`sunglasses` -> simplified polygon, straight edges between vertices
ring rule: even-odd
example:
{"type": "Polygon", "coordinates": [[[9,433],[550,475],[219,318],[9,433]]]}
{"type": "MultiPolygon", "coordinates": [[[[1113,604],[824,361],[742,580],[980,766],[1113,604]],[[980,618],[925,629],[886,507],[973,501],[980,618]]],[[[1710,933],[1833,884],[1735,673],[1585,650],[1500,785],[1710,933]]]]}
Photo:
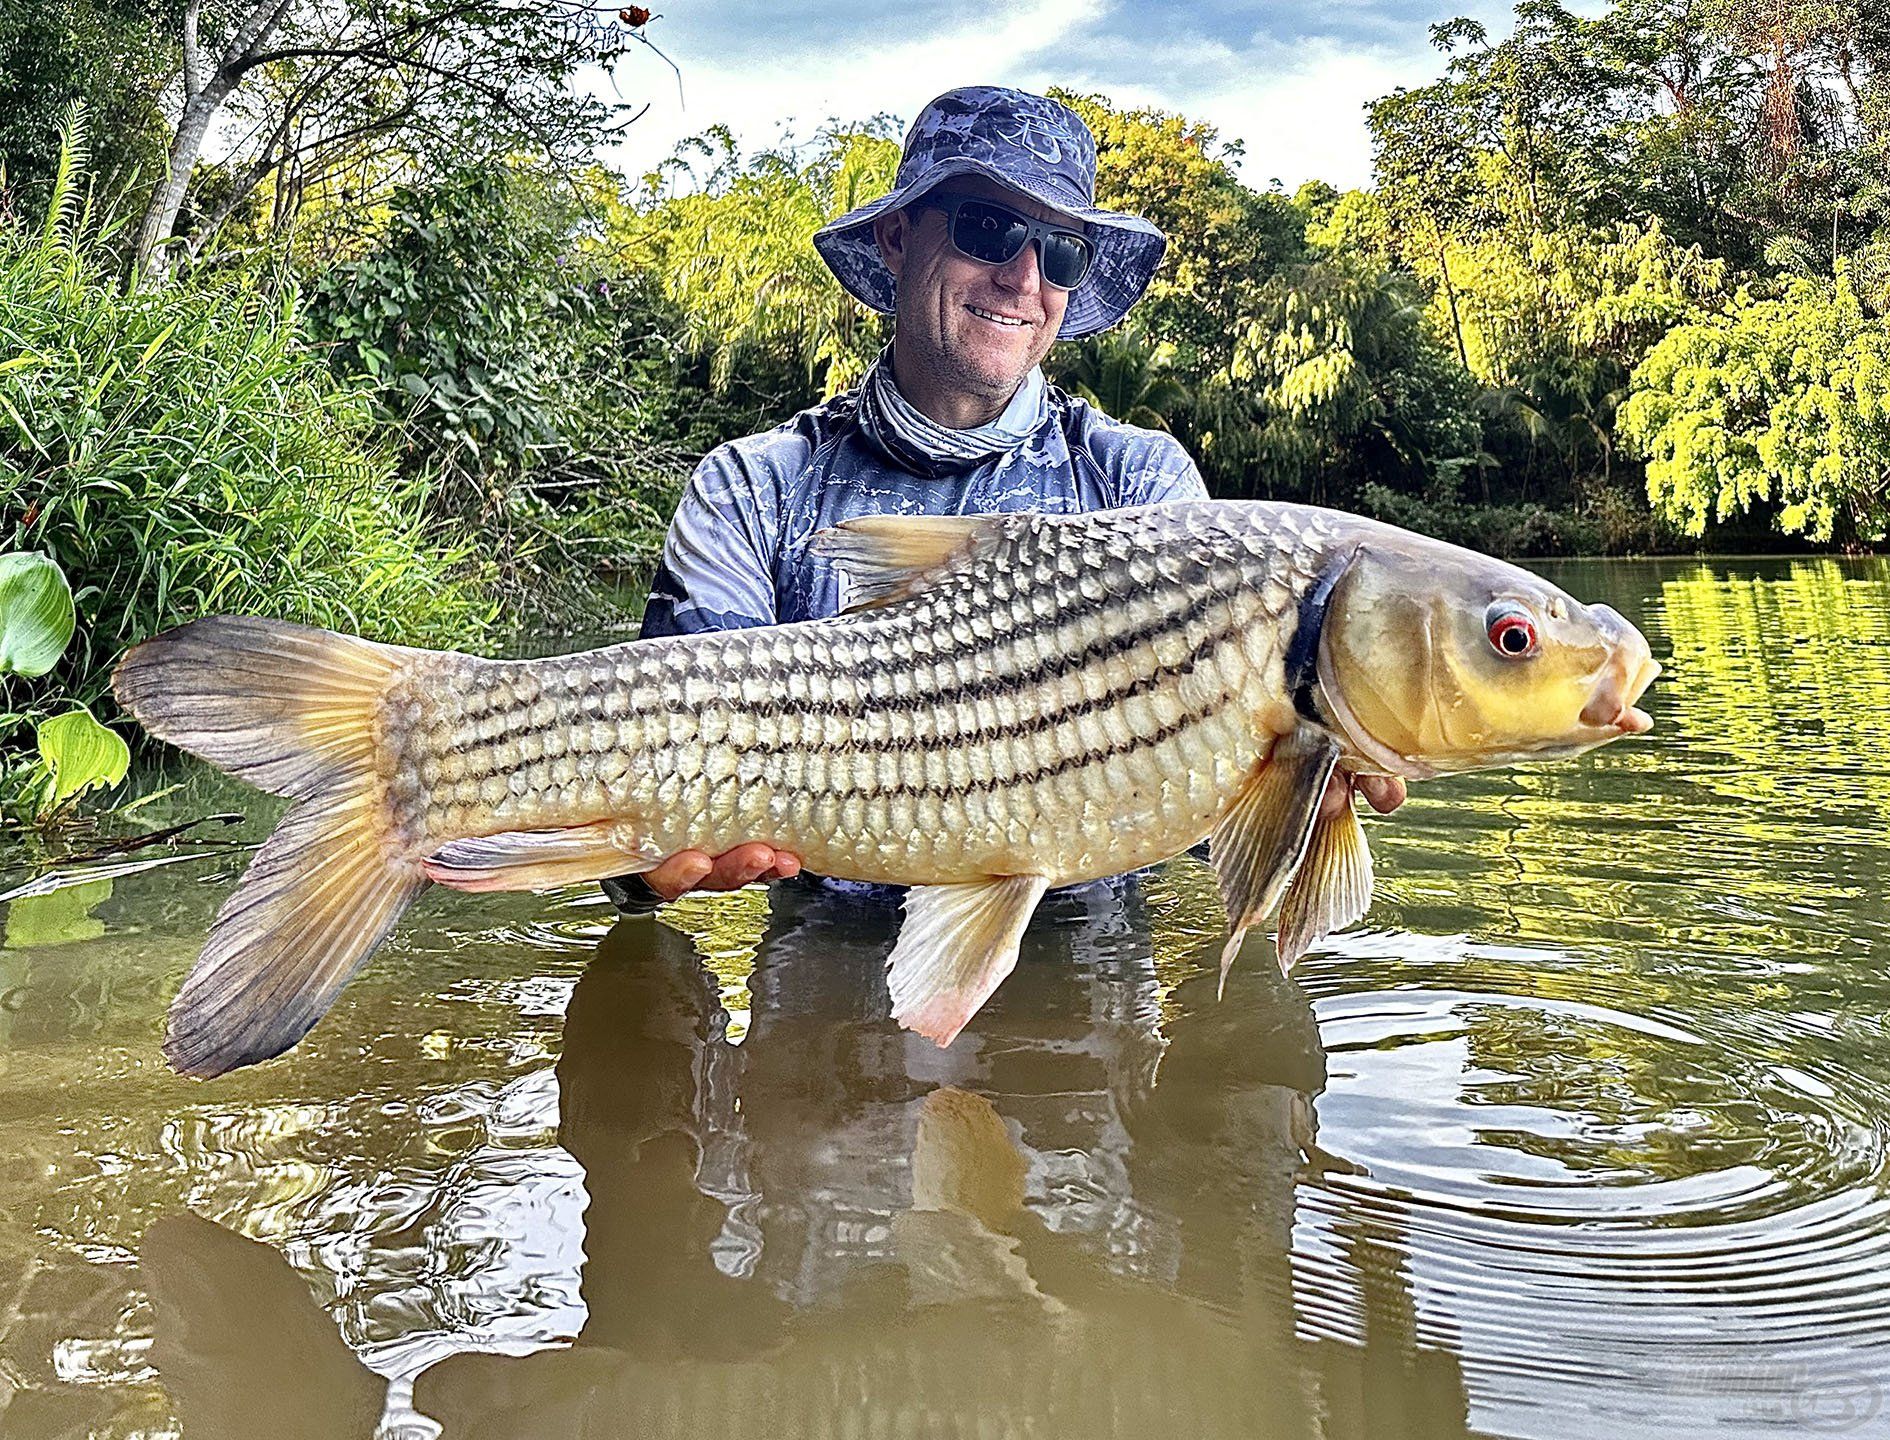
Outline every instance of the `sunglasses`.
{"type": "Polygon", "coordinates": [[[1081,285],[1089,272],[1095,254],[1093,242],[1077,230],[1032,219],[1000,203],[960,193],[930,190],[917,203],[920,208],[938,208],[947,215],[949,237],[954,248],[969,258],[994,266],[1009,263],[1033,240],[1039,244],[1039,271],[1044,282],[1058,289],[1073,290],[1081,285]]]}

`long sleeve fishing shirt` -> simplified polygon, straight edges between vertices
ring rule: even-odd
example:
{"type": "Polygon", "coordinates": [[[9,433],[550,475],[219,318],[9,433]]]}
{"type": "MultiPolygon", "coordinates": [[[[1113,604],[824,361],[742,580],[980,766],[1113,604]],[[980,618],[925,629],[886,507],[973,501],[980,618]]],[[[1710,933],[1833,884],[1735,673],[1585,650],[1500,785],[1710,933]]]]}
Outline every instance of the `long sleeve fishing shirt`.
{"type": "Polygon", "coordinates": [[[900,467],[858,424],[859,395],[855,391],[803,411],[776,429],[723,444],[701,460],[685,490],[667,537],[640,632],[644,638],[824,618],[841,609],[838,577],[830,563],[807,553],[814,533],[848,518],[881,514],[969,514],[1025,511],[1063,513],[1209,498],[1198,469],[1174,436],[1114,421],[1087,404],[1050,387],[1040,422],[1017,448],[958,473],[930,479],[900,467]]]}

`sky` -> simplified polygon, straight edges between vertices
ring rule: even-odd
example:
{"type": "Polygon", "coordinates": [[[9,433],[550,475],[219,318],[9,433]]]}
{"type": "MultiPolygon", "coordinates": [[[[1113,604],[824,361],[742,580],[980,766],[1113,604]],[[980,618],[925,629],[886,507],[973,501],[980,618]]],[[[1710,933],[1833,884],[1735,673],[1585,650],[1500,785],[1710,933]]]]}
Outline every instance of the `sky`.
{"type": "Polygon", "coordinates": [[[890,111],[903,130],[927,99],[958,84],[993,83],[1040,91],[1052,85],[1104,93],[1119,103],[1156,106],[1216,125],[1224,138],[1244,141],[1242,177],[1256,187],[1321,178],[1343,188],[1370,181],[1370,146],[1362,107],[1398,86],[1423,84],[1441,74],[1445,59],[1429,45],[1428,26],[1457,14],[1473,15],[1499,36],[1509,30],[1510,4],[1473,0],[1282,0],[1278,3],[1178,3],[1174,0],[995,0],[981,8],[961,0],[832,0],[811,5],[732,0],[667,0],[645,33],[682,71],[680,100],[676,75],[657,56],[636,45],[618,66],[614,84],[597,76],[598,94],[650,106],[613,153],[618,167],[635,176],[662,161],[678,141],[717,123],[728,124],[746,151],[807,136],[828,119],[855,120],[890,111]]]}

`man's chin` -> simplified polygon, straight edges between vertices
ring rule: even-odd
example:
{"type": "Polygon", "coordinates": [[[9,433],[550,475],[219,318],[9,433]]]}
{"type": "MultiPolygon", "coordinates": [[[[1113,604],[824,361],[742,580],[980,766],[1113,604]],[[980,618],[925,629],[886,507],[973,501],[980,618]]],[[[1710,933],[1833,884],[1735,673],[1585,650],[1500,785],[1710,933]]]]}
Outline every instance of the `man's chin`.
{"type": "Polygon", "coordinates": [[[1021,356],[1014,353],[997,355],[968,346],[952,358],[960,381],[967,390],[990,399],[1007,399],[1014,394],[1034,364],[1027,355],[1021,356]]]}

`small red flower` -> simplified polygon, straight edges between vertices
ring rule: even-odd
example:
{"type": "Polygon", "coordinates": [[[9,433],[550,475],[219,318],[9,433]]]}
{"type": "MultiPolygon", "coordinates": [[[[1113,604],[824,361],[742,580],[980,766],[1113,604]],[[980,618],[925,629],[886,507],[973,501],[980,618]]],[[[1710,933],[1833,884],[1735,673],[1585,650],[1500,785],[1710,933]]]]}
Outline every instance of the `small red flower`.
{"type": "Polygon", "coordinates": [[[621,21],[633,29],[640,29],[649,22],[652,17],[651,11],[644,7],[633,5],[620,10],[619,15],[621,21]]]}

